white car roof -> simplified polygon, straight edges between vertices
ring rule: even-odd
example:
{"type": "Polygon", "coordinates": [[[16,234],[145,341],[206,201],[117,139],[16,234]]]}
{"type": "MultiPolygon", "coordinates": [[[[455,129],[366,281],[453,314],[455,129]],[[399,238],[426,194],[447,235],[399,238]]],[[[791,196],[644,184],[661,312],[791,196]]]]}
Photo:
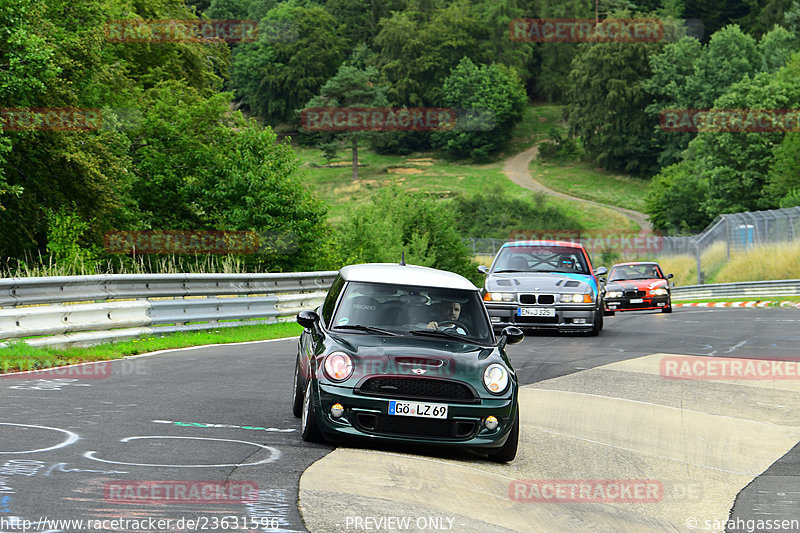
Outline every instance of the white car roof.
{"type": "Polygon", "coordinates": [[[347,281],[354,281],[441,288],[447,288],[476,291],[480,290],[463,276],[451,272],[425,267],[413,265],[401,265],[394,263],[371,263],[346,266],[341,269],[340,274],[347,281]]]}

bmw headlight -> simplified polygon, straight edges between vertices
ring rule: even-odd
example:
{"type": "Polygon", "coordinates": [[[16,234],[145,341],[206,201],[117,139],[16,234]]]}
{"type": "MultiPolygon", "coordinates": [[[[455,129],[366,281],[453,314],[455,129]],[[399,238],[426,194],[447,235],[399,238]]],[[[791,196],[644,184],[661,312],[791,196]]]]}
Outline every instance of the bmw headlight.
{"type": "Polygon", "coordinates": [[[353,373],[353,361],[351,356],[343,352],[333,352],[326,357],[323,366],[326,376],[333,381],[343,381],[349,378],[353,373]]]}
{"type": "Polygon", "coordinates": [[[592,294],[561,294],[559,299],[561,303],[590,303],[594,302],[592,294]]]}
{"type": "Polygon", "coordinates": [[[622,296],[622,292],[620,291],[609,291],[607,292],[606,293],[606,298],[621,298],[622,296]]]}
{"type": "Polygon", "coordinates": [[[505,391],[508,386],[509,378],[508,371],[501,364],[491,364],[484,370],[483,377],[483,381],[486,388],[491,394],[499,394],[505,391]]]}
{"type": "Polygon", "coordinates": [[[650,290],[650,294],[653,295],[660,296],[665,295],[667,294],[667,290],[662,287],[650,290]]]}
{"type": "Polygon", "coordinates": [[[511,302],[515,301],[515,293],[495,292],[487,292],[484,297],[485,301],[507,302],[511,302]]]}

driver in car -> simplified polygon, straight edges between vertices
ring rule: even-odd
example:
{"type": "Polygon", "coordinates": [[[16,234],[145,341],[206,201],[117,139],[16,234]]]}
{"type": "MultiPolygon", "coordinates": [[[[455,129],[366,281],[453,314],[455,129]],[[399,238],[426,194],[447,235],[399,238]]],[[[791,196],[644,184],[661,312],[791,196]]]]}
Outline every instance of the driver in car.
{"type": "Polygon", "coordinates": [[[440,317],[437,321],[431,321],[426,325],[427,329],[439,329],[439,322],[449,322],[456,321],[459,319],[461,312],[461,304],[458,302],[452,302],[446,301],[439,304],[438,309],[440,317]]]}

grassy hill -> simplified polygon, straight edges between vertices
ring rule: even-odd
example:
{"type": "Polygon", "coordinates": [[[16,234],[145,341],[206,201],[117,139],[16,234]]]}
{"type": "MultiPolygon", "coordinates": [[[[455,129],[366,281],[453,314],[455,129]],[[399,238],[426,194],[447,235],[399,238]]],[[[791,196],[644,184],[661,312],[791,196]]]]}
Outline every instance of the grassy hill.
{"type": "MultiPolygon", "coordinates": [[[[352,181],[352,163],[349,150],[344,150],[339,154],[343,157],[329,165],[318,148],[295,147],[305,173],[305,181],[330,207],[330,221],[335,224],[342,221],[346,213],[355,206],[368,202],[377,189],[392,185],[446,199],[458,194],[475,195],[496,186],[512,197],[522,199],[535,205],[536,193],[524,189],[511,182],[502,172],[503,159],[546,138],[549,129],[560,124],[561,106],[531,105],[526,109],[524,121],[518,125],[512,136],[512,141],[506,153],[499,154],[494,162],[483,164],[449,161],[436,153],[421,153],[404,156],[381,155],[365,149],[359,149],[359,181],[352,181]]],[[[583,229],[630,230],[633,226],[627,218],[608,209],[579,205],[572,201],[547,197],[545,205],[555,207],[580,224],[583,229]]],[[[617,178],[610,179],[601,171],[593,171],[588,167],[581,172],[600,187],[605,179],[614,185],[606,203],[615,204],[616,192],[625,188],[617,178]]],[[[552,176],[559,171],[554,168],[547,171],[552,176]]]]}

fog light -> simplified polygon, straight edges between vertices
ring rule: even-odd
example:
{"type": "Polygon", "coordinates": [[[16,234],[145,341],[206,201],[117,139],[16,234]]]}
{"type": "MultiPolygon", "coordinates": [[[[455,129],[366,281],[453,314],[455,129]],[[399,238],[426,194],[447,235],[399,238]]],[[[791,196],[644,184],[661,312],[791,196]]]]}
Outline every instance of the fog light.
{"type": "Polygon", "coordinates": [[[501,321],[501,317],[495,316],[491,316],[489,320],[493,323],[498,323],[501,321]]]}
{"type": "Polygon", "coordinates": [[[586,319],[584,318],[574,318],[573,321],[573,323],[578,324],[584,324],[586,323],[586,319]]]}
{"type": "Polygon", "coordinates": [[[491,431],[496,429],[498,426],[498,422],[497,418],[491,415],[484,420],[484,424],[485,428],[491,431]]]}
{"type": "Polygon", "coordinates": [[[340,418],[344,413],[344,409],[342,405],[338,403],[337,403],[332,406],[331,407],[330,411],[333,418],[340,418]]]}

